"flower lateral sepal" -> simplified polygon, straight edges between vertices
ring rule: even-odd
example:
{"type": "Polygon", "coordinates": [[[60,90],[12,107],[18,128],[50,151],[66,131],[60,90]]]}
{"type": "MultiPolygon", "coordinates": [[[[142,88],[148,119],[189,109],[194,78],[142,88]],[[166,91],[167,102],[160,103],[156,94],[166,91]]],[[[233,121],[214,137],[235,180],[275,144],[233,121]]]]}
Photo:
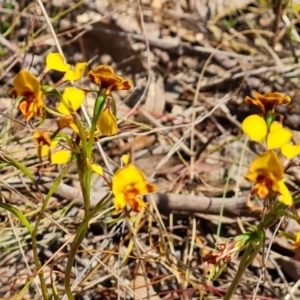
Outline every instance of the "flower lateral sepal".
{"type": "Polygon", "coordinates": [[[104,172],[102,167],[100,165],[96,164],[90,162],[88,158],[86,161],[86,163],[87,165],[89,169],[90,169],[94,172],[103,177],[104,176],[104,172]]]}

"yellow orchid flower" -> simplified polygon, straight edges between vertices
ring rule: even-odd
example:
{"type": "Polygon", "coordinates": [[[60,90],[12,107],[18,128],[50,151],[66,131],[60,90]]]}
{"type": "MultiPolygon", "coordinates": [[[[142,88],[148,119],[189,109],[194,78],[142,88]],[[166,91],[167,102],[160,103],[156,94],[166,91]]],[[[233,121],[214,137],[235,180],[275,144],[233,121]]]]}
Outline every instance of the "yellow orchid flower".
{"type": "Polygon", "coordinates": [[[79,134],[78,128],[74,122],[72,115],[71,117],[71,112],[74,112],[79,109],[84,100],[85,95],[84,91],[77,89],[73,87],[66,87],[62,95],[63,101],[62,101],[58,104],[57,109],[60,113],[64,115],[64,117],[60,118],[58,122],[59,128],[62,129],[68,126],[72,128],[75,133],[79,134]]]}
{"type": "Polygon", "coordinates": [[[141,211],[139,210],[146,205],[143,200],[138,197],[146,194],[156,192],[156,187],[152,184],[146,181],[146,178],[143,172],[132,164],[128,164],[123,167],[117,170],[114,174],[112,180],[112,191],[115,198],[114,203],[116,212],[122,209],[128,204],[131,206],[133,211],[137,212],[141,211]]]}
{"type": "Polygon", "coordinates": [[[124,80],[121,76],[117,76],[114,72],[114,71],[111,67],[104,65],[99,65],[88,73],[88,78],[94,83],[100,86],[101,89],[106,89],[105,93],[106,95],[110,95],[112,91],[117,90],[129,90],[132,88],[132,84],[130,80],[124,80]]]}
{"type": "Polygon", "coordinates": [[[282,202],[286,205],[291,205],[293,201],[290,193],[288,189],[283,180],[284,168],[277,155],[274,151],[268,151],[263,154],[255,158],[250,166],[250,172],[243,176],[248,180],[252,182],[256,183],[252,191],[252,194],[257,194],[259,198],[264,199],[269,195],[270,191],[272,191],[279,194],[278,201],[282,202]]]}
{"type": "Polygon", "coordinates": [[[40,83],[37,77],[36,77],[28,71],[22,69],[15,77],[13,82],[14,86],[9,92],[10,95],[15,96],[23,97],[24,100],[20,103],[19,108],[22,113],[28,122],[30,120],[36,115],[41,118],[44,114],[44,105],[43,94],[40,83]]]}
{"type": "Polygon", "coordinates": [[[281,104],[287,104],[291,102],[291,98],[288,95],[284,96],[280,93],[274,93],[270,92],[263,94],[261,94],[255,91],[254,94],[254,99],[248,96],[245,98],[245,102],[253,104],[258,106],[261,110],[263,114],[264,114],[269,111],[270,111],[274,112],[276,107],[281,104]]]}
{"type": "Polygon", "coordinates": [[[42,157],[48,156],[51,163],[54,164],[63,164],[69,161],[71,157],[71,151],[69,150],[60,150],[54,153],[51,152],[56,148],[58,144],[58,140],[52,140],[47,132],[39,131],[33,133],[33,135],[34,139],[38,145],[37,153],[40,160],[42,161],[42,157]]]}

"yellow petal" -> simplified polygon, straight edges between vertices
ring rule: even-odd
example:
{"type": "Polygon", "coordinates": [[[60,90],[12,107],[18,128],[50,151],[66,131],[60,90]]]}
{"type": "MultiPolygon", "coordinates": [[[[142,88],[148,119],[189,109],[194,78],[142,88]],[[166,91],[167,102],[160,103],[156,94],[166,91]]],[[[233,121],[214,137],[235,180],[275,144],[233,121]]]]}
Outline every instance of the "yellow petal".
{"type": "Polygon", "coordinates": [[[121,159],[124,165],[125,165],[129,164],[130,158],[130,154],[129,153],[124,155],[123,155],[121,159]]]}
{"type": "Polygon", "coordinates": [[[71,81],[75,81],[79,80],[83,76],[85,69],[87,65],[87,63],[77,63],[74,69],[75,70],[71,70],[67,71],[65,75],[64,74],[64,79],[67,80],[71,81]]]}
{"type": "Polygon", "coordinates": [[[155,192],[156,190],[156,189],[155,185],[149,183],[145,181],[141,182],[137,182],[134,186],[137,191],[138,191],[138,195],[144,195],[155,192]]]}
{"type": "Polygon", "coordinates": [[[118,127],[116,118],[107,107],[104,111],[101,112],[98,118],[96,126],[98,131],[103,135],[106,136],[110,136],[116,134],[118,131],[118,127]]]}
{"type": "Polygon", "coordinates": [[[86,161],[88,168],[89,168],[101,176],[103,176],[104,173],[102,167],[100,165],[96,164],[92,164],[89,160],[88,158],[86,161]]]}
{"type": "Polygon", "coordinates": [[[281,194],[278,196],[278,201],[283,203],[288,206],[292,205],[293,201],[292,197],[287,187],[283,181],[280,181],[278,182],[279,188],[278,192],[281,194]]]}
{"type": "Polygon", "coordinates": [[[258,115],[250,115],[252,116],[248,116],[243,122],[242,125],[242,129],[245,134],[249,136],[250,139],[257,142],[261,141],[266,137],[268,129],[265,121],[264,118],[258,115]]]}
{"type": "Polygon", "coordinates": [[[255,171],[251,172],[249,172],[243,176],[249,181],[252,182],[256,182],[258,175],[259,174],[255,171]]]}
{"type": "Polygon", "coordinates": [[[69,123],[71,124],[69,125],[78,136],[79,134],[79,130],[76,124],[72,122],[73,123],[69,123]]]}
{"type": "Polygon", "coordinates": [[[286,144],[281,147],[281,152],[287,159],[291,159],[300,154],[300,144],[294,145],[288,144],[286,144]]]}
{"type": "Polygon", "coordinates": [[[273,174],[277,180],[281,180],[283,176],[283,173],[284,169],[282,164],[277,155],[274,151],[267,151],[261,155],[256,157],[253,161],[250,166],[250,173],[252,172],[256,173],[259,171],[264,170],[273,174]]]}
{"type": "Polygon", "coordinates": [[[276,121],[274,121],[270,126],[270,127],[269,131],[272,132],[283,128],[281,123],[276,121]]]}
{"type": "Polygon", "coordinates": [[[40,148],[41,150],[40,151],[40,155],[43,157],[48,155],[49,147],[50,146],[45,145],[40,148]]]}
{"type": "Polygon", "coordinates": [[[62,129],[66,127],[70,126],[71,122],[72,124],[74,120],[72,116],[71,115],[67,115],[63,117],[61,117],[58,121],[58,125],[60,129],[62,129]]]}
{"type": "Polygon", "coordinates": [[[300,242],[300,232],[298,232],[296,236],[296,242],[300,242]]]}
{"type": "Polygon", "coordinates": [[[71,87],[66,87],[62,95],[64,102],[60,102],[58,106],[57,105],[57,110],[62,114],[66,115],[70,115],[71,113],[70,109],[68,108],[72,108],[73,111],[76,111],[80,107],[84,100],[85,94],[82,90],[71,87]]]}
{"type": "MultiPolygon", "coordinates": [[[[49,147],[48,145],[45,145],[41,147],[41,156],[46,156],[48,155],[49,147]]],[[[54,140],[56,141],[52,141],[51,144],[51,150],[53,150],[57,147],[58,141],[54,140]]]]}
{"type": "Polygon", "coordinates": [[[37,77],[32,74],[28,71],[24,70],[21,70],[15,77],[13,82],[14,86],[14,87],[13,91],[19,96],[27,97],[31,94],[33,94],[36,98],[41,89],[40,83],[37,77]]]}
{"type": "Polygon", "coordinates": [[[59,53],[49,53],[46,58],[46,68],[49,70],[57,70],[55,71],[65,72],[69,70],[70,69],[70,65],[65,63],[64,57],[59,53]]]}
{"type": "Polygon", "coordinates": [[[115,195],[114,202],[115,207],[115,211],[117,212],[125,207],[126,205],[125,195],[122,193],[115,195]]]}
{"type": "Polygon", "coordinates": [[[52,164],[62,164],[66,163],[70,160],[71,156],[71,151],[67,150],[61,150],[56,152],[51,155],[51,160],[52,164]]]}
{"type": "Polygon", "coordinates": [[[92,170],[101,176],[103,176],[103,170],[101,166],[96,164],[92,164],[92,170]]]}
{"type": "Polygon", "coordinates": [[[295,247],[293,248],[298,247],[300,246],[300,232],[298,232],[295,238],[295,241],[292,245],[292,247],[295,247]]]}
{"type": "Polygon", "coordinates": [[[276,121],[272,123],[270,127],[270,131],[267,137],[267,146],[270,150],[279,148],[285,144],[289,143],[292,137],[292,132],[287,129],[282,127],[282,126],[278,121],[277,123],[276,121]]]}

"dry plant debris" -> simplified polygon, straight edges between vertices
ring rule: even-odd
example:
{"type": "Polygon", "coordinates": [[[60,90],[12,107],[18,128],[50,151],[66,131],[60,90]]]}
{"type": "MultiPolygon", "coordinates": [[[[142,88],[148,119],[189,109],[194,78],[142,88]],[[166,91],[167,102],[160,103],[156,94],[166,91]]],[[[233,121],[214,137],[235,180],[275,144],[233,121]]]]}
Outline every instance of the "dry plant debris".
{"type": "MultiPolygon", "coordinates": [[[[65,280],[68,275],[74,299],[222,299],[228,292],[237,272],[243,252],[233,252],[246,241],[237,238],[258,225],[272,205],[251,194],[252,183],[244,178],[253,160],[264,151],[263,145],[248,140],[242,133],[242,122],[249,115],[260,114],[259,108],[244,102],[244,98],[272,92],[288,95],[292,103],[276,107],[285,128],[291,132],[295,143],[299,141],[300,111],[299,75],[300,11],[298,2],[281,0],[258,1],[151,0],[39,1],[0,1],[0,72],[1,172],[0,247],[0,299],[46,299],[40,280],[42,276],[50,299],[71,299],[65,288],[65,280]],[[132,212],[115,200],[109,202],[112,210],[102,211],[88,220],[86,231],[79,244],[70,273],[66,272],[78,230],[88,214],[77,163],[71,164],[66,172],[64,166],[55,164],[57,157],[51,157],[51,152],[41,155],[44,146],[55,147],[44,132],[56,132],[58,115],[50,115],[59,102],[50,92],[44,100],[48,111],[41,111],[42,105],[34,110],[30,101],[19,103],[13,96],[20,95],[15,78],[22,74],[27,82],[43,73],[43,83],[55,87],[62,93],[64,86],[57,84],[68,78],[72,81],[71,89],[79,87],[95,91],[84,95],[77,108],[68,108],[64,115],[64,135],[74,134],[69,117],[81,106],[77,113],[80,118],[92,119],[96,93],[98,65],[105,65],[125,80],[117,83],[128,88],[113,91],[113,97],[106,102],[106,114],[97,124],[98,135],[89,162],[94,171],[110,170],[105,176],[92,172],[89,209],[93,211],[112,189],[107,183],[113,181],[122,160],[126,169],[128,153],[135,168],[131,174],[139,177],[139,194],[157,192],[143,197],[147,207],[135,197],[131,199],[132,212]],[[68,76],[56,70],[45,73],[45,62],[50,53],[62,52],[68,64],[68,76]],[[8,207],[16,207],[33,228],[39,221],[34,244],[28,229],[8,207]],[[87,62],[85,75],[78,79],[74,67],[81,62],[87,62]],[[62,175],[62,181],[53,191],[53,182],[62,175]],[[125,210],[124,217],[110,213],[115,210],[125,210]],[[43,201],[50,194],[47,205],[41,214],[43,201]],[[38,129],[39,134],[34,142],[33,133],[38,129]],[[36,257],[42,267],[37,271],[36,257]],[[208,274],[216,265],[215,274],[208,274]],[[20,164],[31,172],[26,173],[20,164]]],[[[299,238],[299,217],[283,217],[281,221],[266,228],[261,248],[244,272],[232,299],[299,299],[300,265],[299,238]]],[[[300,183],[299,156],[285,165],[287,188],[297,197],[300,183]]],[[[300,205],[295,202],[288,211],[296,216],[300,205]]],[[[112,188],[115,198],[129,195],[112,188]]],[[[78,137],[77,152],[82,148],[78,137]]],[[[21,96],[28,97],[27,89],[21,96]]]]}

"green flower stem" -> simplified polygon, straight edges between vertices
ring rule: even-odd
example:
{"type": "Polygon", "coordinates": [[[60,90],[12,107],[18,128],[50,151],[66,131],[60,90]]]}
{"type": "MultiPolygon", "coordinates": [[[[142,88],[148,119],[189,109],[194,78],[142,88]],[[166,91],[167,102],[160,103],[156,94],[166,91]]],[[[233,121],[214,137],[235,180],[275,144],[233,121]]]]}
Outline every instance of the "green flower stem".
{"type": "Polygon", "coordinates": [[[87,141],[86,137],[85,130],[78,115],[74,112],[72,115],[79,132],[80,141],[81,145],[81,150],[77,155],[76,153],[77,163],[77,168],[79,176],[79,180],[81,188],[82,196],[83,196],[84,208],[85,215],[86,217],[89,213],[90,207],[90,189],[87,188],[87,185],[86,178],[91,171],[87,166],[86,161],[89,156],[89,153],[87,147],[87,141]]]}
{"type": "Polygon", "coordinates": [[[240,262],[239,267],[229,288],[223,300],[228,300],[232,299],[232,297],[238,285],[241,278],[248,266],[252,261],[258,253],[260,251],[260,247],[255,247],[254,248],[252,244],[249,244],[244,253],[240,262]]]}
{"type": "MultiPolygon", "coordinates": [[[[87,159],[91,161],[92,157],[92,150],[94,142],[94,138],[96,129],[97,120],[101,111],[103,108],[106,99],[105,90],[101,89],[99,93],[97,98],[95,102],[94,110],[92,119],[90,132],[89,141],[87,142],[86,149],[86,157],[87,159]]],[[[85,160],[84,158],[83,163],[85,166],[84,171],[85,169],[84,176],[85,185],[84,194],[84,198],[86,199],[85,206],[86,210],[86,214],[88,213],[87,208],[89,209],[90,205],[91,180],[92,170],[86,166],[86,159],[85,160]]]]}
{"type": "Polygon", "coordinates": [[[71,277],[73,262],[74,262],[77,251],[81,244],[86,234],[88,228],[88,224],[87,223],[83,221],[78,228],[70,251],[66,268],[65,273],[65,292],[67,295],[69,300],[73,300],[75,299],[72,293],[71,288],[71,277]]]}
{"type": "Polygon", "coordinates": [[[108,193],[108,195],[103,198],[103,199],[99,201],[92,211],[87,215],[79,226],[76,232],[76,234],[73,241],[69,255],[65,272],[65,291],[67,295],[69,300],[73,300],[75,299],[72,293],[71,288],[71,276],[73,263],[78,250],[86,234],[90,220],[100,211],[104,209],[108,202],[112,199],[112,195],[108,193]]]}
{"type": "Polygon", "coordinates": [[[97,120],[102,109],[105,103],[106,97],[104,88],[99,93],[95,103],[90,132],[89,141],[87,141],[84,129],[80,120],[76,113],[73,114],[74,120],[78,128],[81,144],[81,153],[77,154],[77,168],[79,176],[79,180],[81,187],[83,197],[84,205],[85,216],[82,222],[79,226],[73,241],[69,255],[67,265],[65,272],[65,291],[69,299],[70,300],[75,300],[71,290],[71,276],[73,263],[75,259],[78,250],[85,236],[88,229],[88,225],[91,218],[101,209],[103,209],[103,202],[105,198],[96,205],[94,209],[90,213],[90,204],[91,182],[91,177],[92,171],[87,165],[87,160],[91,161],[92,157],[92,150],[94,142],[94,138],[96,129],[97,120]]]}
{"type": "Polygon", "coordinates": [[[43,299],[46,300],[50,299],[46,284],[44,277],[42,272],[39,272],[39,271],[41,268],[41,266],[38,255],[38,249],[36,237],[38,226],[40,222],[43,215],[41,211],[40,214],[38,216],[32,235],[32,243],[33,255],[35,266],[38,271],[38,274],[41,286],[42,296],[43,294],[43,299]]]}
{"type": "Polygon", "coordinates": [[[257,228],[261,230],[262,230],[266,229],[270,227],[275,223],[276,223],[281,216],[286,213],[285,211],[287,207],[286,205],[280,202],[279,202],[275,204],[273,208],[271,208],[269,212],[265,215],[263,219],[259,224],[257,228]]]}
{"type": "Polygon", "coordinates": [[[277,202],[264,217],[262,221],[258,225],[256,230],[258,239],[257,240],[258,243],[255,246],[253,241],[248,245],[242,257],[237,273],[236,273],[232,282],[223,300],[230,300],[232,297],[239,283],[239,282],[248,266],[252,263],[253,260],[262,248],[263,247],[264,233],[266,229],[271,227],[275,223],[277,222],[282,215],[286,214],[285,210],[287,206],[280,202],[277,202]]]}
{"type": "Polygon", "coordinates": [[[92,149],[94,141],[95,132],[96,128],[97,120],[102,110],[105,103],[106,97],[105,92],[106,90],[105,89],[101,89],[95,102],[94,110],[91,124],[90,135],[88,145],[88,153],[91,155],[87,158],[91,159],[92,149]]]}

